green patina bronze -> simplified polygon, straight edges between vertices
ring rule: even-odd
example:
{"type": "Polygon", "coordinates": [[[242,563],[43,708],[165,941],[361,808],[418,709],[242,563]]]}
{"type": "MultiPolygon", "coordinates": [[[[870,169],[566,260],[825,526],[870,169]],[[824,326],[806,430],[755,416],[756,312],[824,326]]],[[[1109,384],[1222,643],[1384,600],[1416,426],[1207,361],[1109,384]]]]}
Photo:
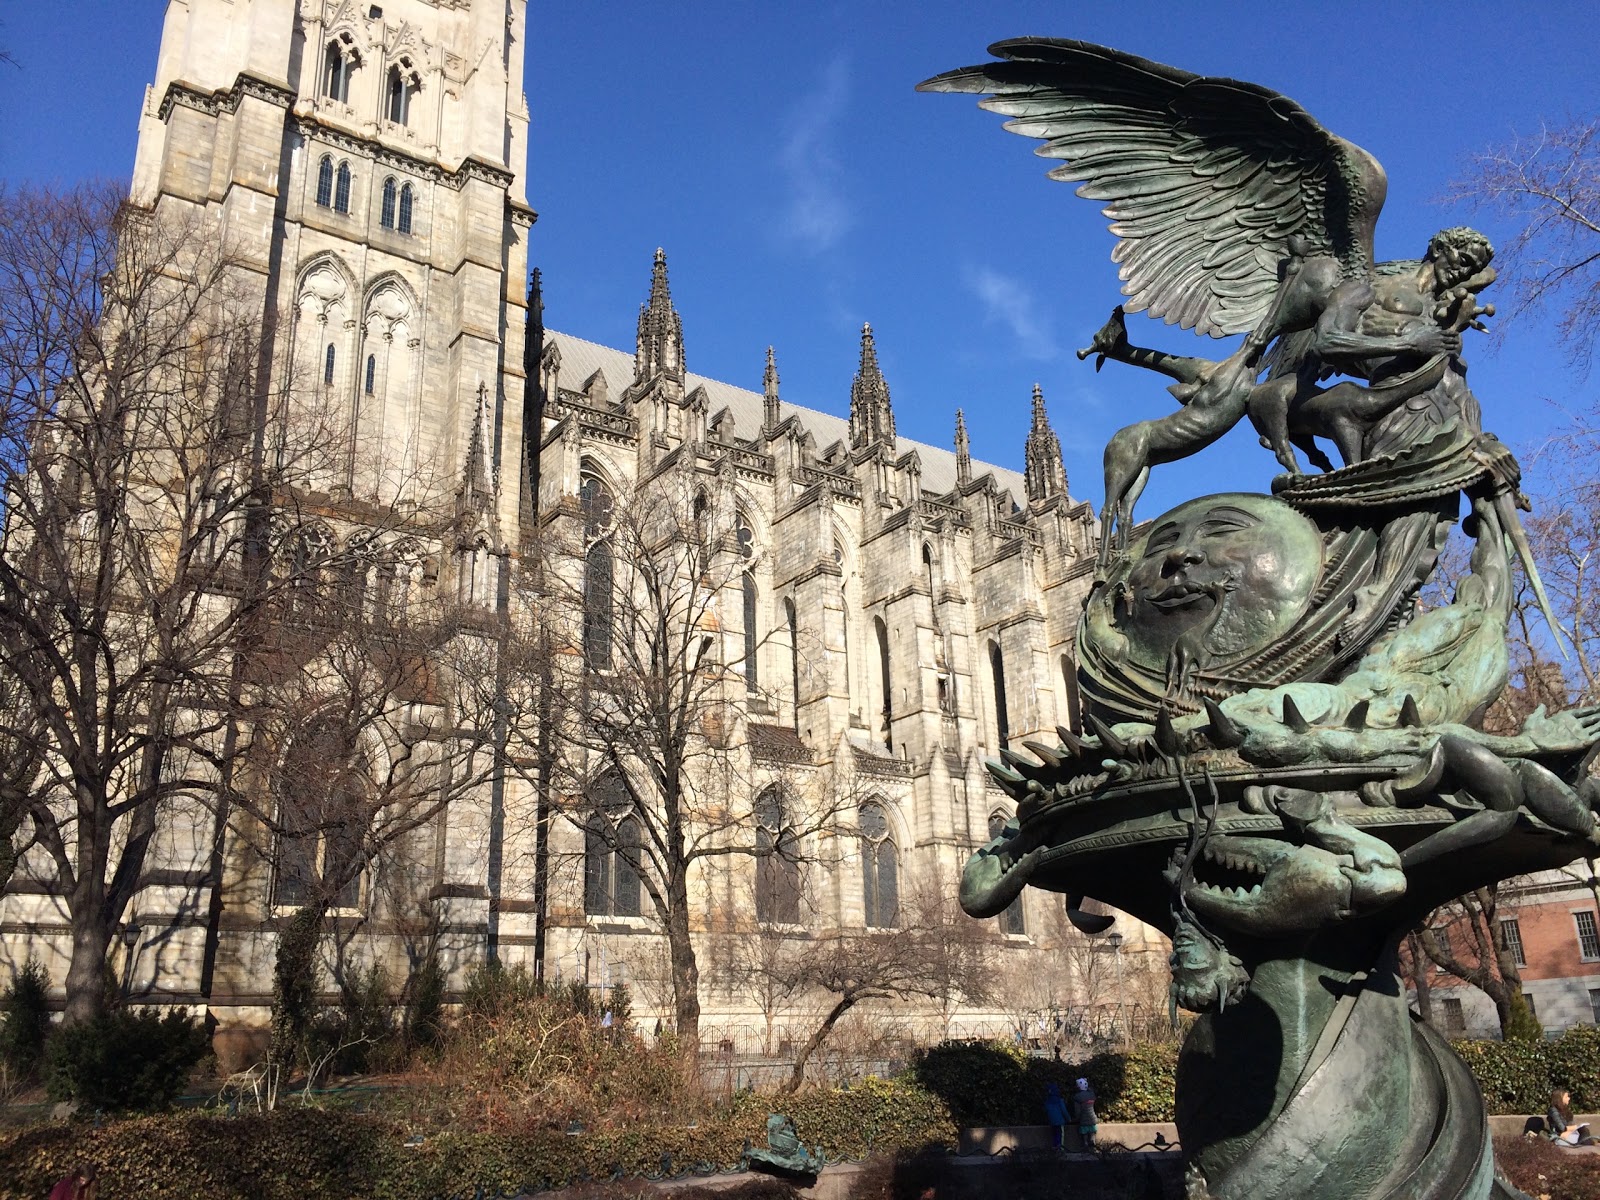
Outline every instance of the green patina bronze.
{"type": "Polygon", "coordinates": [[[820,1148],[808,1150],[800,1140],[792,1119],[783,1114],[771,1113],[766,1122],[768,1145],[766,1149],[746,1147],[743,1160],[748,1168],[785,1177],[815,1177],[826,1163],[820,1148]]]}
{"type": "Polygon", "coordinates": [[[1082,354],[1163,374],[1181,409],[1120,431],[1107,445],[1101,555],[1077,638],[1088,731],[1006,752],[989,770],[1018,803],[1017,819],[967,864],[960,899],[973,916],[996,915],[1027,885],[1063,892],[1083,928],[1082,897],[1102,899],[1171,934],[1172,1003],[1200,1014],[1179,1058],[1177,1108],[1192,1200],[1480,1200],[1521,1195],[1497,1177],[1481,1094],[1449,1047],[1409,1013],[1397,968],[1398,938],[1432,908],[1470,889],[1597,853],[1596,788],[1586,770],[1600,740],[1600,710],[1531,715],[1513,737],[1485,734],[1481,717],[1506,683],[1514,559],[1544,600],[1519,519],[1519,466],[1483,427],[1461,354],[1461,336],[1493,311],[1476,298],[1495,278],[1488,241],[1471,229],[1443,230],[1416,261],[1373,263],[1372,236],[1387,184],[1379,163],[1282,96],[1239,81],[1204,78],[1083,42],[1018,39],[990,48],[1002,60],[936,76],[922,90],[973,92],[1026,136],[1112,218],[1127,307],[1212,336],[1245,335],[1237,351],[1217,361],[1134,347],[1119,308],[1082,354]],[[1201,451],[1247,416],[1285,471],[1265,493],[1201,496],[1135,530],[1131,514],[1151,467],[1201,451]],[[1439,581],[1449,603],[1417,604],[1458,519],[1474,546],[1460,577],[1439,581]],[[1344,462],[1336,469],[1317,439],[1332,443],[1344,462]],[[1320,472],[1302,473],[1296,449],[1320,472]]]}

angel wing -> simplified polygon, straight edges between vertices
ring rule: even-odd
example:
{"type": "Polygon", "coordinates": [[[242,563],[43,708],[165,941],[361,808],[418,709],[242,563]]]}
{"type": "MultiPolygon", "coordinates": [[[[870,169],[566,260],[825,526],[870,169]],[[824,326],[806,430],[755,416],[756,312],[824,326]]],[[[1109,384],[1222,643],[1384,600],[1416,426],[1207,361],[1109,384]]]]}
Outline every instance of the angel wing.
{"type": "Polygon", "coordinates": [[[1305,238],[1312,253],[1336,256],[1347,276],[1371,271],[1373,230],[1386,193],[1386,175],[1377,160],[1359,147],[1330,133],[1293,101],[1257,85],[1194,74],[1090,43],[1055,39],[1012,39],[989,47],[1002,61],[945,72],[918,85],[918,91],[981,93],[980,107],[1009,116],[1007,130],[1043,140],[1036,154],[1065,161],[1049,177],[1080,184],[1077,195],[1105,202],[1128,311],[1146,311],[1170,324],[1218,337],[1252,330],[1269,307],[1291,234],[1305,238]]]}

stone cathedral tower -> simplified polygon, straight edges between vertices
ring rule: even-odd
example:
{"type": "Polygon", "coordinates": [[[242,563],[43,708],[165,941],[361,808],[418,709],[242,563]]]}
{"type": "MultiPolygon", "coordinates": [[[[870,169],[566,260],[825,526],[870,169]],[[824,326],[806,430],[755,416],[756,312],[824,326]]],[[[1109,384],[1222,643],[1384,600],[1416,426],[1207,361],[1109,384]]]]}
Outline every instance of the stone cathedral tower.
{"type": "Polygon", "coordinates": [[[528,111],[522,88],[526,0],[168,0],[158,68],[142,114],[132,200],[165,216],[187,208],[241,257],[273,340],[271,371],[278,386],[318,387],[351,442],[327,480],[329,496],[385,504],[415,485],[451,491],[481,512],[481,531],[453,557],[444,546],[439,569],[462,574],[461,594],[481,593],[487,572],[471,551],[514,530],[519,496],[528,231],[535,218],[524,189],[528,111]]]}

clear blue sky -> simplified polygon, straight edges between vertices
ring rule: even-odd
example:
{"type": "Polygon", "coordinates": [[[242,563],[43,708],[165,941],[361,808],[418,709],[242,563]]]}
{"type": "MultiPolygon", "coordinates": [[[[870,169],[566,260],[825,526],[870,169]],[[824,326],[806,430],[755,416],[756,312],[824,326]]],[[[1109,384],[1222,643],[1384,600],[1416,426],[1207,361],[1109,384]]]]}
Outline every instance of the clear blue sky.
{"type": "MultiPolygon", "coordinates": [[[[1118,298],[1109,237],[1094,206],[1044,177],[1045,162],[966,97],[914,94],[914,83],[939,71],[984,60],[988,42],[1025,34],[1098,40],[1197,72],[1239,77],[1280,90],[1385,163],[1391,191],[1378,235],[1379,257],[1416,257],[1435,228],[1470,220],[1501,241],[1505,230],[1434,201],[1474,148],[1593,107],[1600,89],[1600,8],[1593,1],[1537,4],[1118,4],[918,2],[774,4],[707,0],[687,5],[590,1],[530,4],[526,87],[533,114],[528,193],[539,214],[530,259],[543,268],[551,327],[628,348],[656,245],[666,247],[691,370],[758,389],[765,346],[776,345],[785,399],[844,414],[862,320],[873,324],[902,435],[949,445],[955,407],[966,408],[975,456],[1020,468],[1031,384],[1040,382],[1064,449],[1073,494],[1100,502],[1100,447],[1118,426],[1171,408],[1158,380],[1110,364],[1100,376],[1074,358],[1118,298]]],[[[13,180],[128,175],[140,102],[154,67],[162,6],[157,0],[54,0],[50,4],[0,5],[0,42],[19,62],[0,69],[0,175],[13,180]]],[[[1496,353],[1475,336],[1468,352],[1487,427],[1525,451],[1560,421],[1558,407],[1586,408],[1596,388],[1569,375],[1541,328],[1524,326],[1496,353]]],[[[1276,466],[1245,430],[1194,460],[1157,470],[1141,516],[1203,490],[1266,486],[1276,466]]],[[[1134,339],[1215,354],[1222,345],[1172,333],[1141,317],[1131,319],[1134,339]]]]}

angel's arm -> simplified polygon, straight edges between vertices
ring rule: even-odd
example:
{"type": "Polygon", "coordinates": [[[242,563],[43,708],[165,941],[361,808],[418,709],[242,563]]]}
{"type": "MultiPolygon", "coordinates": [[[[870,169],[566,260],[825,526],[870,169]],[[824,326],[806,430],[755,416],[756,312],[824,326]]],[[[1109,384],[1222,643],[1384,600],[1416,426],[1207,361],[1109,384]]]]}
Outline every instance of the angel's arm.
{"type": "Polygon", "coordinates": [[[1392,335],[1377,335],[1361,332],[1362,319],[1376,301],[1375,291],[1369,280],[1355,279],[1346,282],[1334,291],[1316,327],[1311,349],[1316,356],[1341,371],[1364,367],[1373,359],[1402,355],[1430,357],[1436,354],[1458,352],[1460,347],[1460,336],[1426,321],[1414,323],[1403,331],[1392,335]]]}

